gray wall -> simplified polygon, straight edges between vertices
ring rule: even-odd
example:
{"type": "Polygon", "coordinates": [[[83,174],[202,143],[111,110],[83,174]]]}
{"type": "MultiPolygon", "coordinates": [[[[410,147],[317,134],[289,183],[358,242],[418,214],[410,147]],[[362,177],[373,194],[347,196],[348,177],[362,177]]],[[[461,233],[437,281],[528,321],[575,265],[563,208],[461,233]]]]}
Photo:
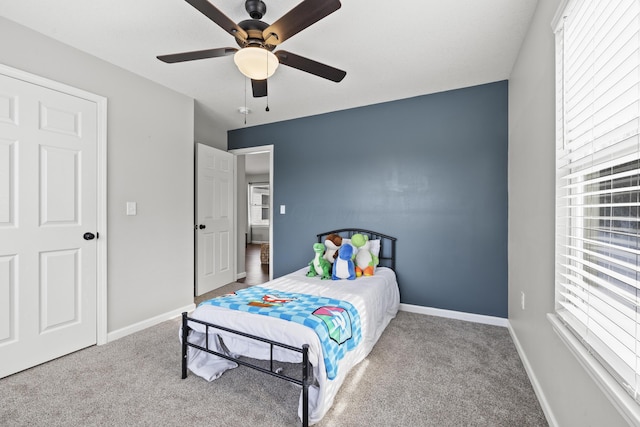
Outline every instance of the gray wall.
{"type": "Polygon", "coordinates": [[[108,331],[113,332],[181,308],[193,303],[193,126],[194,116],[192,99],[163,87],[0,17],[0,63],[104,96],[108,98],[107,150],[108,164],[107,200],[108,246],[108,331]],[[138,202],[138,216],[125,216],[126,201],[138,202]]]}
{"type": "Polygon", "coordinates": [[[272,193],[274,200],[273,249],[274,278],[305,266],[313,256],[312,246],[316,233],[344,227],[362,227],[398,237],[398,273],[402,302],[411,304],[507,318],[507,81],[484,85],[294,120],[231,131],[228,136],[229,149],[252,147],[257,140],[262,145],[274,144],[274,179],[272,193]],[[279,205],[286,205],[286,215],[279,215],[279,205]]]}
{"type": "Polygon", "coordinates": [[[236,193],[236,230],[237,234],[236,251],[236,277],[246,277],[246,248],[248,228],[248,209],[247,202],[248,198],[247,183],[245,169],[245,155],[237,155],[236,170],[237,184],[236,193]]]}
{"type": "Polygon", "coordinates": [[[554,37],[550,24],[559,4],[559,0],[540,0],[531,26],[509,80],[509,320],[534,380],[538,383],[542,402],[546,405],[548,418],[556,425],[566,427],[577,426],[622,426],[627,424],[552,330],[545,314],[554,311],[554,278],[555,164],[554,37]],[[525,311],[520,308],[521,291],[526,295],[525,311]]]}
{"type": "Polygon", "coordinates": [[[195,100],[194,103],[194,138],[195,142],[210,146],[221,150],[226,151],[227,147],[227,133],[221,125],[213,121],[212,120],[207,113],[207,109],[199,101],[195,100]]]}

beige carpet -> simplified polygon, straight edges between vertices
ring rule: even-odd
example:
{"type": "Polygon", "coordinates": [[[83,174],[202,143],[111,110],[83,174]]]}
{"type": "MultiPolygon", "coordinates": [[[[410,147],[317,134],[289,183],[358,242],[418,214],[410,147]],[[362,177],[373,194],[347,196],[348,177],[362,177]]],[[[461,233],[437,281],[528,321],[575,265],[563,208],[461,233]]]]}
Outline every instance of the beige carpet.
{"type": "MultiPolygon", "coordinates": [[[[0,426],[300,426],[296,412],[300,388],[242,366],[226,373],[211,384],[192,374],[185,380],[180,380],[180,348],[178,338],[179,319],[175,319],[102,346],[89,348],[0,380],[0,426]]],[[[547,426],[546,421],[506,328],[400,312],[387,329],[367,359],[353,369],[340,391],[332,408],[318,426],[547,426]]]]}

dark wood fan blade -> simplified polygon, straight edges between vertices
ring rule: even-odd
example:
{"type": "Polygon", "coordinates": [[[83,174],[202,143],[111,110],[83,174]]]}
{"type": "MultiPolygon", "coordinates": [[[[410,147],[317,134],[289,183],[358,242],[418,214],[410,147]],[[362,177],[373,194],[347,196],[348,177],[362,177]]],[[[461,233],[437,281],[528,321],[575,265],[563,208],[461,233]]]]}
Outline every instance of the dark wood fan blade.
{"type": "Polygon", "coordinates": [[[280,50],[281,51],[274,52],[280,63],[281,64],[301,70],[335,82],[339,82],[346,76],[346,72],[338,69],[300,56],[289,52],[280,50]]]}
{"type": "Polygon", "coordinates": [[[248,34],[240,27],[207,0],[185,0],[231,35],[243,41],[246,41],[248,34]]]}
{"type": "Polygon", "coordinates": [[[261,80],[253,80],[253,78],[251,81],[252,83],[253,98],[263,97],[267,96],[267,79],[261,80]]]}
{"type": "Polygon", "coordinates": [[[340,8],[341,4],[339,0],[304,0],[263,31],[263,37],[266,43],[270,45],[277,45],[340,8]]]}
{"type": "Polygon", "coordinates": [[[167,63],[172,63],[188,61],[202,59],[218,57],[230,55],[234,53],[239,49],[236,48],[219,48],[215,49],[211,49],[187,52],[157,56],[157,59],[167,63]]]}

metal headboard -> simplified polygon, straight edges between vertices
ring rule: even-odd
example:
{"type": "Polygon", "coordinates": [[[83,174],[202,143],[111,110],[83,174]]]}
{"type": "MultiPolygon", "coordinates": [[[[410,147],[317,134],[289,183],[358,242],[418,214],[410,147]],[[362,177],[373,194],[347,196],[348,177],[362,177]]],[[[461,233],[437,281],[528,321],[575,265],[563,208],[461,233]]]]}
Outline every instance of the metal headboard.
{"type": "Polygon", "coordinates": [[[371,240],[380,240],[379,266],[383,266],[388,267],[395,271],[396,249],[396,244],[397,238],[393,237],[377,232],[363,229],[351,228],[345,228],[317,234],[318,242],[323,243],[326,237],[330,234],[337,234],[344,238],[350,238],[357,233],[365,235],[371,240]]]}

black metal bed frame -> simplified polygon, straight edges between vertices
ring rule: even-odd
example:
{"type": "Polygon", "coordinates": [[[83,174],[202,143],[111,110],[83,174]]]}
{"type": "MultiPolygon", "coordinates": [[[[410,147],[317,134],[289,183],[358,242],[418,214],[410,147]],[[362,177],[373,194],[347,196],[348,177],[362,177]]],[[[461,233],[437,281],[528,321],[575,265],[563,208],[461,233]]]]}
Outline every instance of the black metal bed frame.
{"type": "Polygon", "coordinates": [[[337,234],[344,238],[350,238],[355,234],[362,234],[367,236],[371,240],[380,240],[380,251],[378,256],[379,260],[379,266],[383,266],[388,267],[395,271],[396,247],[397,238],[376,232],[363,229],[345,228],[317,234],[318,242],[323,244],[326,237],[331,234],[337,234]]]}
{"type": "MultiPolygon", "coordinates": [[[[190,317],[187,312],[182,312],[182,358],[181,363],[182,379],[186,378],[188,373],[187,364],[187,357],[188,347],[191,347],[273,376],[302,386],[302,427],[308,427],[309,423],[308,391],[310,383],[310,365],[308,353],[309,348],[308,344],[304,344],[300,348],[225,327],[190,317]],[[229,355],[209,349],[209,329],[220,330],[265,343],[270,344],[270,351],[269,370],[259,366],[229,355]],[[301,377],[297,378],[282,374],[274,366],[273,352],[274,346],[301,353],[302,359],[301,377]],[[193,329],[189,326],[189,321],[205,326],[205,347],[201,346],[188,341],[189,332],[193,329]]],[[[395,271],[395,264],[396,238],[372,231],[361,229],[346,228],[317,234],[318,242],[322,242],[330,234],[338,234],[345,238],[349,238],[354,234],[358,233],[366,235],[370,239],[380,239],[379,265],[389,267],[395,271]]]]}
{"type": "Polygon", "coordinates": [[[308,343],[299,348],[257,336],[234,330],[197,319],[188,317],[187,312],[182,312],[182,379],[187,378],[187,350],[189,346],[226,359],[273,376],[302,386],[303,394],[302,393],[303,400],[302,405],[303,415],[302,419],[304,427],[308,427],[308,402],[309,370],[310,366],[308,354],[308,343]],[[240,359],[209,349],[209,328],[217,329],[270,344],[270,368],[266,369],[260,366],[252,364],[240,359]],[[301,379],[284,375],[274,369],[273,349],[275,346],[302,353],[302,370],[301,379]],[[205,326],[205,347],[194,344],[188,341],[188,336],[190,329],[189,322],[193,322],[201,324],[205,326]]]}

